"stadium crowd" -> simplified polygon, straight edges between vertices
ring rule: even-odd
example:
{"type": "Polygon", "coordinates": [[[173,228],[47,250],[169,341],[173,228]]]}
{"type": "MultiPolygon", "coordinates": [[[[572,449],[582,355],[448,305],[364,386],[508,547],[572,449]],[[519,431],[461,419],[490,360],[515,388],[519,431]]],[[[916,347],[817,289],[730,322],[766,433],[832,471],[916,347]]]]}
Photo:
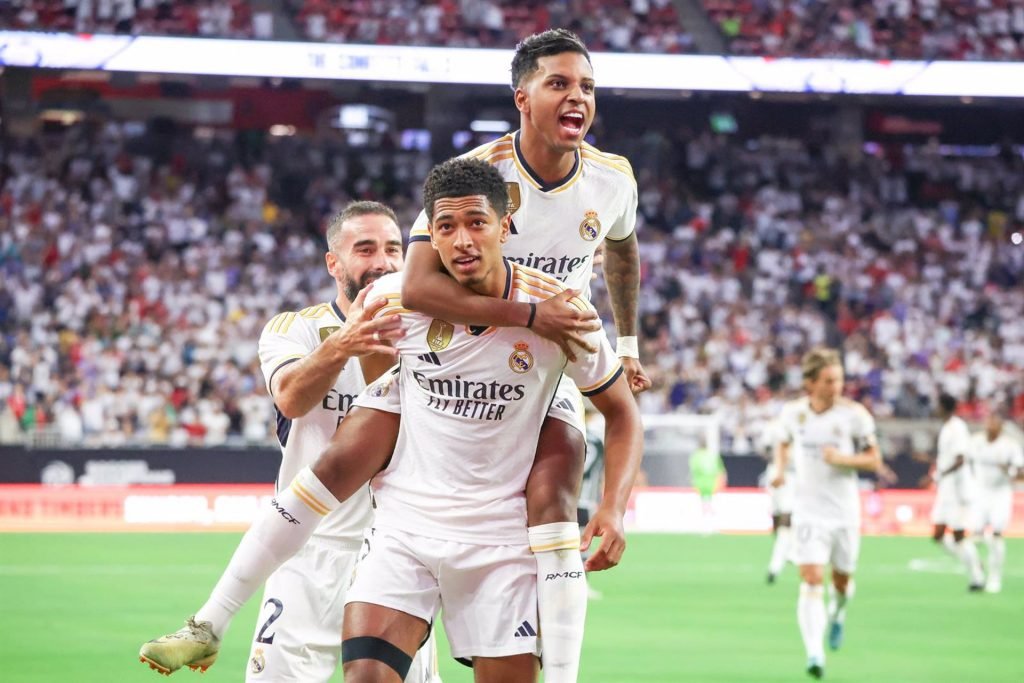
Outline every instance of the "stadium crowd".
{"type": "MultiPolygon", "coordinates": [[[[703,133],[650,131],[638,139],[600,137],[598,144],[631,157],[640,186],[638,226],[643,262],[642,355],[655,388],[641,397],[644,412],[719,412],[736,437],[732,451],[749,450],[758,424],[800,383],[797,358],[810,346],[824,342],[842,347],[852,392],[878,416],[927,416],[940,389],[955,393],[975,415],[999,404],[1024,417],[1024,246],[1012,246],[1008,235],[1024,226],[1024,165],[1019,150],[983,157],[951,156],[936,144],[913,148],[850,149],[789,139],[740,140],[703,133]]],[[[81,124],[28,141],[4,141],[0,186],[0,441],[46,432],[71,443],[116,445],[134,443],[208,444],[268,440],[273,414],[256,358],[256,341],[264,323],[281,310],[296,310],[333,296],[322,258],[324,220],[351,198],[377,198],[395,206],[406,230],[417,213],[418,184],[432,163],[426,152],[348,147],[339,141],[198,130],[159,131],[109,122],[97,127],[81,124]]],[[[601,279],[596,280],[595,301],[606,307],[601,279]]]]}
{"type": "Polygon", "coordinates": [[[828,2],[820,0],[702,0],[706,10],[729,42],[731,52],[738,54],[778,56],[842,57],[874,59],[1020,60],[1024,54],[1024,2],[1020,0],[845,0],[828,2]]]}

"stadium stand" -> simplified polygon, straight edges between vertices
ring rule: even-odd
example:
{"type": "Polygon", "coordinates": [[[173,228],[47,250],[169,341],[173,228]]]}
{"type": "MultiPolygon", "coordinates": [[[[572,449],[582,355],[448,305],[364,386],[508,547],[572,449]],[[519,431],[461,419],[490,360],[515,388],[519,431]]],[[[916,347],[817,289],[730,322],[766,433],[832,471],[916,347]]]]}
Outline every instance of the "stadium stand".
{"type": "MultiPolygon", "coordinates": [[[[705,134],[659,132],[655,127],[640,138],[610,136],[600,144],[632,158],[640,187],[639,225],[643,265],[642,353],[656,388],[641,397],[644,412],[719,412],[737,443],[800,383],[795,361],[811,344],[841,344],[853,393],[878,416],[926,417],[940,388],[957,394],[975,414],[997,403],[1024,417],[1024,250],[1003,247],[1024,224],[1024,161],[1019,148],[979,157],[934,145],[849,149],[779,137],[743,141],[705,134]]],[[[376,198],[395,205],[406,229],[417,213],[418,184],[432,161],[425,151],[349,149],[340,142],[199,129],[170,132],[113,122],[77,125],[24,142],[4,141],[0,193],[0,441],[45,432],[60,440],[96,445],[141,443],[202,444],[266,440],[273,410],[260,378],[254,343],[263,324],[276,313],[331,298],[320,241],[325,218],[350,198],[376,198]]],[[[607,301],[599,279],[594,300],[607,301]]]]}

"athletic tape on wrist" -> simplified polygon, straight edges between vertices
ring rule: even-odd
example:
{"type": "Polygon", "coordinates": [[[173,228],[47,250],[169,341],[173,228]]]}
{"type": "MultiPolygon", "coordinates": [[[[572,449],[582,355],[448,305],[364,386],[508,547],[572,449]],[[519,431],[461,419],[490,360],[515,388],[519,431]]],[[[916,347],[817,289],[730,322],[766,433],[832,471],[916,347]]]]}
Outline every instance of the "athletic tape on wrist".
{"type": "Polygon", "coordinates": [[[624,336],[618,338],[616,344],[616,353],[618,357],[625,357],[639,359],[638,340],[637,336],[624,336]]]}

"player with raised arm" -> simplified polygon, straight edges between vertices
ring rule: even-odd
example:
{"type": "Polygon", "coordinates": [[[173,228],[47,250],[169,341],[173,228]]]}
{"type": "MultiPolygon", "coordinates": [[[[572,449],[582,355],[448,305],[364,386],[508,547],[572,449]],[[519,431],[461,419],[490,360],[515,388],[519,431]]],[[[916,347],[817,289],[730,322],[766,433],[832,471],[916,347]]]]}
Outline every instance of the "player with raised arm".
{"type": "MultiPolygon", "coordinates": [[[[348,682],[397,682],[440,607],[453,656],[473,663],[475,681],[535,681],[537,666],[537,585],[553,578],[538,571],[531,549],[537,539],[527,531],[526,488],[541,428],[563,372],[574,379],[604,417],[609,477],[596,516],[620,526],[642,453],[642,423],[625,375],[602,330],[586,335],[597,351],[569,362],[559,345],[521,327],[483,328],[451,323],[403,308],[398,275],[379,279],[370,296],[384,295],[390,303],[377,315],[400,315],[408,334],[396,343],[401,356],[399,376],[389,375],[370,387],[356,404],[374,406],[373,396],[401,390],[402,424],[395,453],[388,467],[373,480],[377,517],[368,552],[358,565],[345,616],[345,675],[348,682]]],[[[424,207],[430,217],[431,243],[454,280],[482,295],[534,305],[565,288],[558,280],[502,257],[501,246],[510,233],[504,178],[490,164],[474,159],[455,159],[434,167],[424,186],[424,207]]],[[[624,547],[620,541],[606,541],[591,559],[605,565],[616,562],[624,547]]],[[[567,304],[589,310],[587,302],[572,296],[567,304]]],[[[545,670],[546,681],[558,673],[545,670]]]]}
{"type": "Polygon", "coordinates": [[[967,424],[955,414],[957,402],[953,396],[945,393],[939,396],[937,412],[942,422],[938,438],[934,477],[936,484],[936,494],[932,510],[933,540],[964,565],[969,575],[969,591],[980,591],[983,587],[984,576],[975,546],[966,536],[965,532],[970,522],[971,498],[973,493],[971,465],[968,461],[971,435],[967,424]],[[947,532],[952,531],[952,540],[947,532]]]}
{"type": "Polygon", "coordinates": [[[853,575],[858,558],[860,539],[860,502],[857,471],[878,472],[882,460],[876,441],[874,419],[861,404],[842,397],[844,375],[839,355],[835,350],[819,348],[809,352],[802,358],[802,372],[806,396],[787,403],[778,418],[780,432],[776,460],[776,487],[785,484],[788,461],[792,457],[795,468],[795,480],[793,519],[795,534],[794,562],[799,566],[801,581],[797,608],[798,622],[807,655],[807,673],[816,678],[824,676],[825,657],[823,641],[828,628],[830,646],[834,651],[842,645],[847,604],[854,592],[853,575]],[[824,568],[827,563],[832,567],[833,600],[827,611],[824,596],[824,568]]]}
{"type": "MultiPolygon", "coordinates": [[[[326,265],[337,286],[337,298],[296,312],[283,312],[271,319],[259,338],[259,354],[266,384],[277,410],[277,434],[283,455],[277,482],[289,482],[322,453],[359,392],[380,373],[360,364],[358,357],[374,352],[392,360],[394,351],[384,343],[402,334],[398,319],[371,321],[370,316],[384,305],[384,299],[365,307],[365,287],[378,278],[403,268],[403,243],[394,212],[380,203],[352,202],[330,221],[326,233],[326,265]]],[[[364,530],[373,520],[369,491],[362,489],[324,519],[308,543],[266,580],[261,618],[257,624],[246,677],[250,681],[328,681],[337,673],[341,651],[341,630],[346,589],[361,546],[364,530]]],[[[204,671],[213,663],[230,619],[241,604],[221,604],[222,594],[217,591],[180,632],[142,645],[140,658],[161,673],[169,674],[183,666],[204,671]]],[[[408,681],[427,683],[437,678],[433,640],[420,656],[408,681]]]]}
{"type": "Polygon", "coordinates": [[[1024,477],[1024,452],[1019,444],[1003,431],[1004,418],[999,412],[993,412],[987,418],[984,432],[974,435],[968,448],[968,458],[973,467],[977,485],[977,494],[974,499],[972,514],[973,542],[980,542],[987,526],[991,529],[991,535],[988,539],[988,571],[984,587],[986,592],[997,593],[1001,591],[1003,569],[1006,553],[1006,546],[1003,534],[1010,522],[1013,506],[1013,482],[1024,477]]]}

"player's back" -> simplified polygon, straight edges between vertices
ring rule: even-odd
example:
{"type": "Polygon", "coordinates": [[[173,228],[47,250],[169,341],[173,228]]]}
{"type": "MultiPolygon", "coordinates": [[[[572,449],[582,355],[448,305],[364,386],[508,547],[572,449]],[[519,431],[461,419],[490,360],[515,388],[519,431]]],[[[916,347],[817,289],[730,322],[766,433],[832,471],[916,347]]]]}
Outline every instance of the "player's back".
{"type": "MultiPolygon", "coordinates": [[[[348,362],[325,397],[306,414],[294,419],[286,418],[276,406],[278,440],[282,450],[282,461],[278,476],[278,485],[286,485],[305,467],[314,463],[325,448],[365,383],[358,360],[354,358],[348,362]]],[[[258,353],[269,393],[273,375],[289,364],[307,356],[345,321],[343,314],[333,301],[309,307],[297,312],[284,312],[271,319],[261,333],[258,353]]],[[[363,489],[352,496],[337,510],[327,515],[317,529],[316,536],[345,540],[358,545],[365,528],[372,523],[372,512],[368,490],[363,489]]]]}
{"type": "MultiPolygon", "coordinates": [[[[464,156],[485,160],[500,171],[508,186],[512,219],[510,237],[503,247],[503,254],[512,261],[538,270],[565,283],[588,297],[595,250],[604,239],[619,240],[628,238],[634,230],[637,201],[637,187],[629,162],[623,157],[605,153],[586,143],[577,153],[574,166],[564,179],[555,183],[545,183],[528,164],[519,150],[517,131],[475,149],[464,156]]],[[[411,233],[410,241],[429,240],[425,216],[422,212],[411,233]]]]}
{"type": "MultiPolygon", "coordinates": [[[[616,379],[622,368],[601,331],[590,337],[602,350],[566,368],[566,359],[557,345],[523,328],[473,328],[436,320],[400,307],[401,275],[395,274],[379,279],[368,296],[385,296],[390,302],[377,315],[402,314],[406,335],[396,344],[402,358],[400,386],[403,415],[398,443],[390,466],[374,480],[378,526],[393,526],[424,536],[487,545],[526,542],[525,483],[533,462],[539,430],[564,369],[580,382],[583,394],[600,392],[616,379]]],[[[551,277],[506,261],[506,299],[538,303],[562,290],[563,286],[551,277]]],[[[393,384],[389,378],[370,386],[370,392],[390,391],[393,384]]],[[[574,297],[571,304],[588,309],[588,303],[574,297]]]]}

